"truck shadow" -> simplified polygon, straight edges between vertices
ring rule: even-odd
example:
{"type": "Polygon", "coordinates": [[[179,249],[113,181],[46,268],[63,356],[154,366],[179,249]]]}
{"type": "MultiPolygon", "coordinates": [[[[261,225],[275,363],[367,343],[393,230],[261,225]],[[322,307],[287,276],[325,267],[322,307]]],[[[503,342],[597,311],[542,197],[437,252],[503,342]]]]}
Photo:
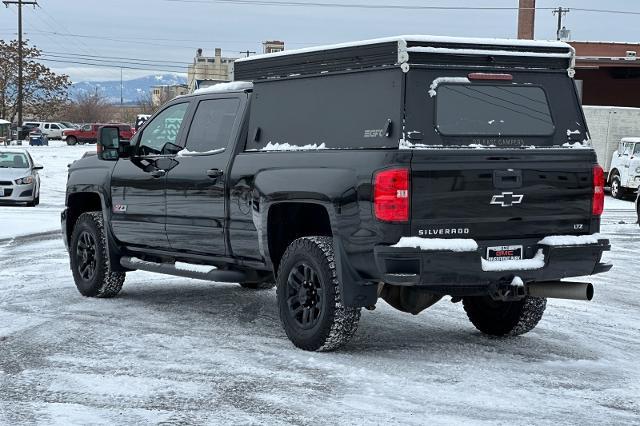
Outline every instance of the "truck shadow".
{"type": "MultiPolygon", "coordinates": [[[[363,310],[358,331],[350,343],[336,353],[362,357],[392,357],[396,352],[414,351],[422,359],[447,361],[468,360],[470,353],[480,360],[499,357],[531,361],[567,359],[597,359],[599,354],[582,345],[583,340],[572,338],[571,332],[563,333],[546,328],[544,318],[536,330],[524,336],[500,338],[489,337],[477,332],[468,320],[460,304],[453,304],[444,299],[432,308],[416,316],[396,311],[380,300],[374,312],[363,310]]],[[[186,283],[173,280],[164,284],[141,285],[133,284],[126,286],[116,301],[155,310],[171,324],[184,327],[189,323],[207,327],[215,340],[217,331],[223,330],[227,333],[231,330],[239,335],[242,342],[253,339],[265,341],[279,350],[298,351],[288,340],[281,326],[276,301],[275,290],[250,290],[241,288],[235,284],[186,283]]]]}

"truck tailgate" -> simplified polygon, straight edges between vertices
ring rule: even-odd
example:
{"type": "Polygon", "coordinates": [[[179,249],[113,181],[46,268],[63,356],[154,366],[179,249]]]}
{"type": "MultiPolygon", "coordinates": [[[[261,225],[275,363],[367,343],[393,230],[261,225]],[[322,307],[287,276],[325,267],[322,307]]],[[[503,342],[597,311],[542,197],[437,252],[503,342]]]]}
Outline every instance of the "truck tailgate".
{"type": "Polygon", "coordinates": [[[592,219],[593,169],[597,159],[591,149],[530,149],[508,150],[478,149],[453,149],[443,150],[428,149],[414,151],[411,163],[411,235],[434,238],[472,238],[482,240],[502,240],[553,235],[582,234],[597,231],[598,222],[592,219]]]}

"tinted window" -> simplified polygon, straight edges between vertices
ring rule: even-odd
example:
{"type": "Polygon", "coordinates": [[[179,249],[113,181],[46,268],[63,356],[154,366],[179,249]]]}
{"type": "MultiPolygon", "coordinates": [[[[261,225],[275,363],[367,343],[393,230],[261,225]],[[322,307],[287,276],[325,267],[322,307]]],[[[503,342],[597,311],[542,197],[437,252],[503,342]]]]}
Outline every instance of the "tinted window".
{"type": "Polygon", "coordinates": [[[540,87],[527,86],[446,84],[438,87],[436,98],[436,124],[439,132],[444,135],[471,136],[545,136],[554,134],[554,126],[545,93],[540,87]]]}
{"type": "Polygon", "coordinates": [[[51,124],[51,129],[60,129],[60,127],[56,124],[51,124]]]}
{"type": "Polygon", "coordinates": [[[164,151],[168,144],[176,144],[176,140],[180,130],[184,116],[188,107],[188,103],[180,103],[169,107],[164,110],[151,121],[145,128],[140,139],[139,146],[139,154],[143,155],[154,154],[160,154],[164,151]]]}
{"type": "Polygon", "coordinates": [[[639,143],[635,145],[635,149],[634,150],[633,155],[640,155],[640,143],[639,143]]]}
{"type": "Polygon", "coordinates": [[[205,152],[228,147],[238,108],[240,103],[239,99],[216,99],[214,100],[206,100],[199,103],[195,114],[187,137],[186,148],[192,152],[205,152]]]}
{"type": "Polygon", "coordinates": [[[325,76],[320,78],[303,78],[288,80],[278,80],[256,83],[251,104],[250,122],[246,150],[264,150],[268,145],[321,146],[328,148],[366,149],[371,148],[398,148],[398,141],[402,136],[402,83],[404,75],[399,69],[325,76]]]}
{"type": "Polygon", "coordinates": [[[623,146],[623,155],[629,155],[631,152],[633,145],[634,144],[626,143],[623,146]]]}

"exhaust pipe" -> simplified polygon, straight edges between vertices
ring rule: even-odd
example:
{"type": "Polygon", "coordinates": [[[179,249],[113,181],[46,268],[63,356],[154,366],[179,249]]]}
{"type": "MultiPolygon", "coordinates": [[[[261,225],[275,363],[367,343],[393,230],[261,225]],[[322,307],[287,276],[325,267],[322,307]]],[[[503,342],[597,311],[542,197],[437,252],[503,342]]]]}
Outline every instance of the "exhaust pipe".
{"type": "Polygon", "coordinates": [[[588,301],[592,300],[594,293],[593,285],[591,283],[556,281],[551,282],[540,282],[527,284],[527,292],[529,296],[545,298],[553,298],[577,300],[584,300],[588,301]]]}

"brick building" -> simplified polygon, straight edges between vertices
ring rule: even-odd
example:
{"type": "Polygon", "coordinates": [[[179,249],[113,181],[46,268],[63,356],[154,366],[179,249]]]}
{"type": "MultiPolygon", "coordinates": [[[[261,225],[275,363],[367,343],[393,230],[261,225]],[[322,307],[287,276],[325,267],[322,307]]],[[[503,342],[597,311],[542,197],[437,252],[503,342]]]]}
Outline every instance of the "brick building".
{"type": "MultiPolygon", "coordinates": [[[[640,107],[640,57],[640,43],[633,43],[593,41],[568,41],[576,50],[576,73],[575,78],[584,105],[602,105],[632,107],[640,107]]],[[[519,0],[518,27],[518,38],[525,39],[533,39],[535,22],[535,0],[519,0]]]]}

